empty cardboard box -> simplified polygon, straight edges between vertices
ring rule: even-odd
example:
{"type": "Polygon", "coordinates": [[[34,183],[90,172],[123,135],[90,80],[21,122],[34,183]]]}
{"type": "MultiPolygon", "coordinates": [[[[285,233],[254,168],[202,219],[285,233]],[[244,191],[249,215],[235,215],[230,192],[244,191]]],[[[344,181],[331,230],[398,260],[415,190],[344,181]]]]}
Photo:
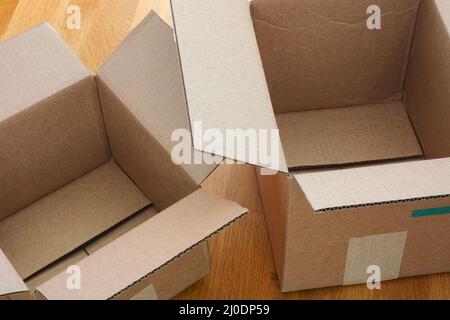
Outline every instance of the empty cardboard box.
{"type": "Polygon", "coordinates": [[[174,144],[170,139],[173,129],[189,128],[178,55],[172,29],[153,12],[134,30],[94,77],[88,71],[49,25],[38,26],[1,44],[0,51],[0,299],[169,299],[209,273],[209,256],[205,240],[213,234],[245,213],[245,209],[232,202],[221,199],[200,189],[200,184],[215,169],[216,165],[175,165],[171,160],[171,150],[174,144]]]}
{"type": "MultiPolygon", "coordinates": [[[[278,130],[281,143],[278,166],[270,165],[255,158],[249,159],[234,155],[235,151],[227,148],[219,155],[268,169],[276,169],[277,175],[259,175],[260,188],[282,291],[364,283],[377,271],[382,280],[450,271],[450,2],[445,0],[254,0],[250,2],[243,0],[171,0],[195,149],[209,151],[193,123],[201,122],[204,128],[251,130],[255,129],[278,130]],[[380,26],[372,25],[371,18],[380,21],[380,26]]],[[[247,154],[256,148],[247,145],[247,154]]]]}

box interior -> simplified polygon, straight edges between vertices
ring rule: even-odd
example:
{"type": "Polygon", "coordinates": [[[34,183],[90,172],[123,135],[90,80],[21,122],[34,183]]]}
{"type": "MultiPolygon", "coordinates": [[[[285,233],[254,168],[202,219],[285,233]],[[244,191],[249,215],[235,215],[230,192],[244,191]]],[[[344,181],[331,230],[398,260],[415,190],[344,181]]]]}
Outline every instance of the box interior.
{"type": "Polygon", "coordinates": [[[2,44],[0,52],[4,73],[8,80],[1,90],[2,104],[0,128],[2,159],[1,179],[2,199],[0,207],[0,247],[23,280],[33,279],[35,275],[49,272],[45,271],[57,261],[65,261],[67,257],[80,256],[80,252],[89,253],[93,246],[98,246],[106,240],[98,240],[83,250],[83,246],[104,234],[112,231],[131,219],[142,210],[151,208],[151,202],[112,158],[107,138],[98,96],[96,82],[66,45],[48,25],[41,25],[2,44]]]}
{"type": "MultiPolygon", "coordinates": [[[[438,107],[442,102],[429,93],[433,90],[438,97],[449,94],[442,83],[425,87],[422,79],[429,79],[433,77],[430,73],[434,71],[439,75],[438,66],[448,66],[448,55],[425,52],[421,37],[427,37],[429,46],[445,46],[448,54],[448,33],[436,6],[443,2],[411,0],[390,1],[348,0],[341,1],[329,0],[253,0],[251,6],[254,27],[288,166],[292,170],[363,164],[390,160],[450,157],[450,150],[447,143],[437,156],[435,149],[424,147],[437,145],[432,139],[443,139],[428,132],[435,129],[447,138],[450,133],[450,128],[441,122],[450,120],[449,111],[438,107]],[[381,30],[369,30],[366,24],[368,17],[367,8],[375,3],[382,9],[381,30]],[[437,59],[433,70],[426,70],[426,64],[437,59]],[[426,29],[425,24],[431,24],[435,32],[426,29]],[[437,123],[442,123],[436,128],[432,127],[437,123]]],[[[442,75],[437,81],[443,81],[446,76],[442,75]]]]}
{"type": "MultiPolygon", "coordinates": [[[[8,106],[0,111],[0,158],[6,160],[0,171],[0,188],[5,191],[0,206],[0,247],[21,278],[33,289],[63,270],[66,266],[90,256],[109,243],[140,225],[197,190],[200,184],[217,166],[177,166],[169,159],[173,142],[167,139],[174,128],[188,128],[183,88],[172,29],[154,14],[150,14],[127,38],[102,68],[97,77],[91,76],[69,48],[49,25],[41,25],[0,45],[0,62],[6,71],[0,75],[10,87],[0,89],[1,104],[8,106]],[[27,85],[33,89],[25,95],[20,94],[27,85]]],[[[240,211],[237,207],[202,194],[185,201],[193,211],[199,210],[199,216],[207,213],[197,206],[209,201],[211,207],[218,206],[217,211],[240,211]]],[[[206,227],[186,238],[191,241],[214,228],[222,227],[226,212],[205,220],[206,227]]],[[[167,228],[174,218],[166,216],[159,222],[167,228]]],[[[165,245],[167,253],[179,248],[168,241],[165,245]]],[[[128,246],[136,245],[137,240],[130,235],[128,246]]],[[[136,269],[149,268],[138,264],[136,269]]],[[[180,237],[186,236],[183,231],[178,233],[180,237]]]]}

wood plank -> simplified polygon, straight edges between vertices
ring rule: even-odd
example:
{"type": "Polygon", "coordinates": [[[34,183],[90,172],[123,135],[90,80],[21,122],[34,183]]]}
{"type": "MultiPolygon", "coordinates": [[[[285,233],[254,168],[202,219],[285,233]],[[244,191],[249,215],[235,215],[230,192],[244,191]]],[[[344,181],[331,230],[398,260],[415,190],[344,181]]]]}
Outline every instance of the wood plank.
{"type": "Polygon", "coordinates": [[[9,25],[11,19],[18,4],[19,0],[3,0],[0,4],[0,40],[2,40],[4,32],[5,32],[9,25]]]}

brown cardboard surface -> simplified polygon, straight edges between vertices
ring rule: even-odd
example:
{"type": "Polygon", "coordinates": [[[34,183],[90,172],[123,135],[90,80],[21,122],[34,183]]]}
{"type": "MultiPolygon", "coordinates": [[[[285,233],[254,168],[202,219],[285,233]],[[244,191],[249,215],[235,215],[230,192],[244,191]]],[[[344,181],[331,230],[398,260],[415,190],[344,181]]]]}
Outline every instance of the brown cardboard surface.
{"type": "Polygon", "coordinates": [[[158,211],[163,210],[198,189],[198,185],[183,169],[172,162],[171,155],[167,153],[155,137],[148,132],[142,124],[102,81],[98,79],[99,90],[112,152],[114,159],[124,171],[152,202],[158,211]]]}
{"type": "Polygon", "coordinates": [[[231,222],[244,214],[246,210],[232,202],[220,199],[202,190],[198,190],[134,229],[104,247],[80,262],[79,266],[83,273],[84,284],[82,290],[68,290],[65,285],[67,279],[62,273],[37,288],[47,299],[108,299],[128,288],[132,284],[146,277],[171,261],[231,222]]]}
{"type": "MultiPolygon", "coordinates": [[[[0,123],[0,190],[2,197],[0,204],[0,220],[19,210],[90,171],[105,162],[109,159],[109,149],[106,139],[106,135],[100,111],[95,81],[89,76],[79,82],[1,122],[0,123]]],[[[8,95],[23,96],[22,92],[15,92],[8,95]]]]}
{"type": "MultiPolygon", "coordinates": [[[[332,171],[318,168],[300,174],[259,177],[261,191],[282,291],[291,291],[366,282],[366,268],[371,264],[382,266],[382,280],[450,271],[449,215],[412,218],[413,210],[447,207],[449,203],[449,158],[428,161],[413,161],[367,166],[363,161],[350,169],[332,171]]],[[[304,112],[304,110],[337,107],[333,112],[345,112],[342,106],[380,103],[377,112],[383,113],[382,109],[402,97],[410,51],[409,47],[418,1],[254,0],[252,8],[255,28],[275,110],[282,120],[279,124],[289,166],[293,151],[316,160],[318,151],[313,148],[302,154],[295,142],[313,140],[311,131],[318,135],[313,146],[326,145],[328,149],[342,151],[341,157],[366,156],[377,149],[363,150],[369,146],[357,142],[374,133],[369,125],[347,140],[344,134],[349,127],[342,122],[335,123],[325,116],[307,120],[306,114],[322,115],[331,110],[304,112]],[[381,4],[383,14],[381,32],[364,30],[368,4],[381,4]],[[324,124],[336,131],[331,136],[340,136],[334,141],[321,136],[324,130],[316,130],[324,124]],[[291,129],[288,142],[283,135],[286,126],[291,129]]],[[[427,159],[450,156],[448,124],[448,94],[450,15],[450,2],[445,0],[423,0],[420,5],[418,22],[406,84],[406,108],[427,159]]],[[[384,120],[371,113],[359,120],[371,124],[383,122],[377,129],[386,142],[396,144],[390,151],[420,150],[413,134],[401,135],[406,132],[412,133],[409,123],[404,131],[392,125],[394,118],[387,112],[384,120]]],[[[356,115],[343,119],[352,122],[356,115]]]]}
{"type": "MultiPolygon", "coordinates": [[[[172,7],[186,94],[187,103],[193,136],[194,147],[205,152],[209,143],[203,140],[203,133],[208,130],[218,130],[224,138],[228,129],[273,130],[277,129],[270,98],[252,25],[248,1],[244,0],[216,0],[205,5],[205,1],[201,0],[186,1],[182,0],[172,0],[172,7]],[[198,124],[202,124],[202,131],[198,124]]],[[[234,148],[223,148],[226,150],[216,150],[217,154],[227,158],[279,171],[287,172],[284,156],[281,145],[278,164],[266,164],[257,159],[251,159],[247,156],[250,146],[245,145],[245,153],[238,154],[234,148]]],[[[269,145],[266,150],[271,150],[269,145]]]]}
{"type": "Polygon", "coordinates": [[[127,174],[152,201],[157,210],[161,211],[198,189],[199,183],[214,166],[178,166],[172,161],[171,150],[173,143],[169,141],[173,130],[187,127],[185,103],[180,94],[181,78],[173,34],[173,30],[158,17],[151,13],[131,34],[100,71],[97,79],[101,101],[113,157],[127,174]],[[130,72],[144,84],[138,84],[129,76],[130,72]]]}
{"type": "Polygon", "coordinates": [[[30,107],[50,97],[64,89],[90,76],[89,72],[67,45],[58,35],[56,31],[48,24],[43,24],[0,44],[0,89],[0,122],[5,120],[30,107]]]}
{"type": "Polygon", "coordinates": [[[93,253],[124,234],[138,226],[144,222],[155,216],[158,212],[152,207],[146,208],[130,217],[98,238],[90,242],[84,246],[85,249],[88,254],[92,254],[93,253]]]}
{"type": "Polygon", "coordinates": [[[146,300],[151,299],[158,299],[163,300],[171,298],[208,274],[210,270],[210,260],[208,250],[207,242],[204,241],[191,249],[176,259],[164,266],[155,273],[147,277],[140,282],[113,298],[116,300],[136,299],[136,295],[142,299],[146,300]],[[142,290],[147,289],[147,293],[142,297],[142,290]]]}
{"type": "Polygon", "coordinates": [[[450,110],[449,106],[450,98],[450,3],[445,0],[427,0],[422,2],[418,20],[412,58],[406,88],[406,105],[414,126],[427,158],[450,157],[450,110]]]}
{"type": "Polygon", "coordinates": [[[289,168],[298,168],[348,164],[420,156],[422,152],[416,138],[402,102],[391,102],[387,103],[352,107],[277,114],[276,117],[289,168]]]}
{"type": "MultiPolygon", "coordinates": [[[[272,188],[270,192],[278,195],[271,196],[272,208],[286,207],[287,210],[264,212],[277,221],[277,225],[268,224],[275,254],[283,258],[275,260],[279,275],[281,289],[285,292],[332,286],[339,286],[344,284],[349,243],[352,238],[374,237],[391,233],[408,232],[398,277],[403,277],[444,272],[450,269],[450,256],[442,253],[448,251],[450,240],[448,229],[450,225],[450,216],[446,215],[416,219],[411,217],[412,210],[449,206],[449,198],[429,199],[337,210],[316,215],[294,178],[280,173],[274,176],[261,177],[269,180],[278,180],[277,185],[281,184],[284,188],[272,188]],[[281,251],[274,239],[284,239],[281,251]],[[278,225],[281,219],[289,222],[279,229],[278,225]],[[284,202],[283,196],[288,200],[283,203],[278,203],[277,198],[284,202]]],[[[362,246],[360,252],[366,257],[372,257],[366,261],[374,264],[387,265],[392,272],[396,266],[385,261],[390,251],[380,255],[368,253],[364,250],[379,247],[366,242],[368,246],[362,246]]]]}
{"type": "Polygon", "coordinates": [[[363,167],[298,174],[295,177],[311,205],[316,211],[335,208],[361,206],[380,203],[421,199],[436,197],[450,197],[450,158],[421,161],[413,161],[401,163],[387,164],[363,167]]]}
{"type": "MultiPolygon", "coordinates": [[[[104,299],[128,295],[140,297],[154,291],[157,297],[170,298],[208,273],[210,267],[206,239],[245,213],[246,209],[198,189],[201,183],[217,166],[176,166],[169,157],[175,143],[169,139],[173,129],[189,129],[181,70],[172,29],[154,15],[150,15],[127,39],[100,71],[96,82],[52,29],[45,25],[14,38],[1,54],[13,54],[23,47],[30,48],[26,55],[18,51],[17,58],[9,57],[8,69],[0,74],[7,81],[10,73],[22,67],[29,70],[18,70],[13,82],[4,93],[15,95],[5,97],[6,108],[0,111],[0,157],[2,161],[0,191],[9,199],[0,205],[0,247],[17,270],[17,279],[26,279],[31,288],[45,288],[34,292],[36,298],[60,297],[74,295],[104,299]],[[66,292],[67,266],[75,264],[81,266],[83,293],[66,292]],[[163,209],[175,204],[157,216],[153,209],[143,210],[151,204],[148,198],[155,199],[155,208],[163,209]],[[114,161],[110,159],[110,151],[103,123],[107,124],[114,161]],[[21,97],[20,93],[28,86],[33,87],[21,97]],[[100,108],[99,97],[102,103],[104,119],[100,108]]],[[[0,263],[0,271],[6,271],[6,263],[0,263]]]]}
{"type": "Polygon", "coordinates": [[[26,278],[105,231],[149,204],[149,201],[118,167],[114,162],[109,162],[90,173],[82,177],[2,221],[0,225],[0,247],[8,257],[22,278],[26,278]]]}
{"type": "Polygon", "coordinates": [[[49,25],[41,25],[5,42],[0,45],[0,106],[0,157],[2,165],[0,169],[0,191],[3,199],[0,204],[0,220],[91,170],[107,160],[109,153],[99,107],[96,87],[91,75],[65,43],[49,25]]]}
{"type": "Polygon", "coordinates": [[[47,267],[25,281],[26,285],[31,291],[35,290],[37,286],[47,281],[56,275],[62,272],[66,272],[69,267],[76,264],[83,259],[88,256],[85,250],[81,248],[82,249],[78,249],[47,267]]]}
{"type": "Polygon", "coordinates": [[[289,204],[289,193],[288,184],[286,183],[287,175],[279,173],[272,175],[261,175],[261,168],[256,168],[256,172],[262,201],[263,202],[265,218],[268,229],[272,247],[272,252],[274,257],[276,269],[278,274],[282,276],[285,265],[285,256],[284,251],[286,243],[286,238],[285,234],[288,222],[287,220],[289,204]]]}
{"type": "MultiPolygon", "coordinates": [[[[448,206],[450,202],[449,198],[436,198],[405,202],[391,203],[366,207],[336,210],[316,215],[294,180],[289,196],[290,202],[290,211],[287,218],[289,222],[285,234],[287,240],[284,252],[286,258],[284,271],[280,276],[283,291],[289,291],[343,285],[344,281],[349,239],[357,237],[373,236],[389,233],[408,232],[400,269],[399,277],[403,277],[444,272],[450,271],[450,255],[446,254],[450,245],[450,235],[448,231],[450,224],[450,215],[419,218],[412,218],[411,214],[413,210],[448,206]]],[[[372,255],[374,264],[383,263],[383,256],[372,255]]]]}
{"type": "Polygon", "coordinates": [[[358,105],[396,100],[401,99],[419,0],[284,0],[253,0],[252,7],[254,26],[275,112],[289,112],[322,108],[358,105]],[[367,9],[371,5],[379,5],[382,9],[382,30],[369,30],[365,24],[368,18],[367,9]]]}
{"type": "Polygon", "coordinates": [[[28,291],[28,289],[24,282],[10,262],[1,249],[0,250],[0,296],[3,296],[28,291]]]}
{"type": "Polygon", "coordinates": [[[20,292],[22,293],[18,293],[4,296],[0,296],[0,301],[18,301],[31,300],[35,300],[34,297],[34,295],[29,292],[20,292]]]}
{"type": "MultiPolygon", "coordinates": [[[[173,130],[184,129],[190,142],[188,117],[182,78],[178,55],[172,28],[153,12],[152,12],[129,34],[122,44],[108,60],[97,73],[98,78],[120,99],[130,112],[142,125],[161,145],[166,153],[170,154],[178,142],[172,140],[173,130]]],[[[208,165],[202,164],[194,165],[182,164],[181,168],[199,185],[215,169],[216,165],[208,165]]],[[[201,152],[192,150],[196,155],[201,157],[201,152]]],[[[219,157],[216,163],[220,163],[219,157]]]]}

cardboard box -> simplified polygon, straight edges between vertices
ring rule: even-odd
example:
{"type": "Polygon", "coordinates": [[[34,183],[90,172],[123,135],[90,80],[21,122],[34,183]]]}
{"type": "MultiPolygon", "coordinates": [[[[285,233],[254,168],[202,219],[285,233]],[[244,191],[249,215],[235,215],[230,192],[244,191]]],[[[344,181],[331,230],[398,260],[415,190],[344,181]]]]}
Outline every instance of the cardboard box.
{"type": "MultiPolygon", "coordinates": [[[[450,89],[450,1],[443,0],[254,0],[250,3],[244,0],[172,0],[174,18],[195,149],[209,151],[193,123],[201,122],[204,128],[215,128],[223,132],[229,128],[279,130],[281,143],[278,166],[236,155],[228,147],[219,155],[277,171],[274,175],[258,175],[281,288],[285,291],[364,283],[379,271],[381,280],[450,271],[450,89]],[[370,19],[375,19],[380,8],[381,29],[372,26],[370,19]]],[[[247,153],[256,147],[247,144],[247,153]]]]}
{"type": "Polygon", "coordinates": [[[49,25],[38,26],[0,45],[0,202],[0,298],[6,299],[168,299],[205,276],[210,268],[206,239],[245,213],[245,209],[235,203],[221,199],[200,189],[200,185],[217,165],[175,165],[171,160],[172,142],[169,137],[173,130],[188,127],[184,93],[173,30],[153,12],[134,30],[94,77],[88,71],[49,25]]]}

